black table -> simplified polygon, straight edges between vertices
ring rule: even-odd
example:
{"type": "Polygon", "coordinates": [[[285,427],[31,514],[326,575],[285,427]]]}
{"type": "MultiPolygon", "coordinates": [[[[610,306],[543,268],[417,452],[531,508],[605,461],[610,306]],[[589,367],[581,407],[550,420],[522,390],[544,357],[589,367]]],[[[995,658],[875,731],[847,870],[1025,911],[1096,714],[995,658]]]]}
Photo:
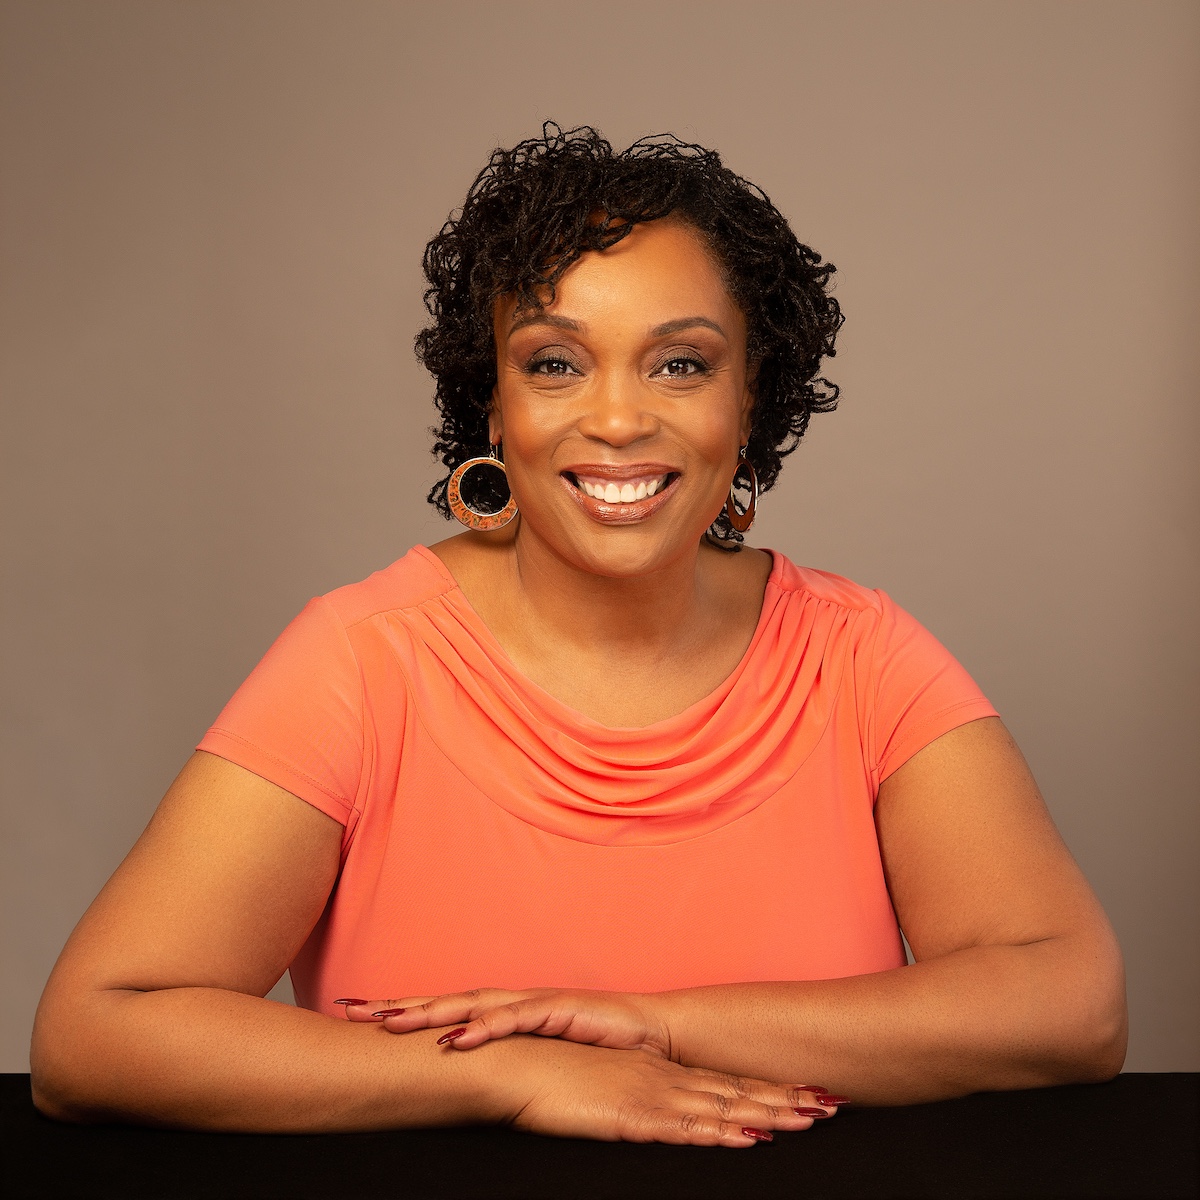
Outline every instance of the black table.
{"type": "Polygon", "coordinates": [[[120,1126],[66,1126],[45,1119],[32,1107],[28,1075],[0,1075],[5,1197],[199,1197],[274,1197],[358,1200],[451,1197],[573,1200],[595,1197],[802,1197],[806,1200],[890,1197],[1115,1197],[1142,1200],[1200,1195],[1197,1170],[1197,1106],[1200,1078],[1197,1074],[1125,1074],[1110,1083],[970,1097],[908,1108],[842,1110],[837,1117],[802,1133],[777,1133],[774,1142],[743,1150],[603,1143],[545,1138],[494,1128],[296,1136],[187,1133],[120,1126]]]}

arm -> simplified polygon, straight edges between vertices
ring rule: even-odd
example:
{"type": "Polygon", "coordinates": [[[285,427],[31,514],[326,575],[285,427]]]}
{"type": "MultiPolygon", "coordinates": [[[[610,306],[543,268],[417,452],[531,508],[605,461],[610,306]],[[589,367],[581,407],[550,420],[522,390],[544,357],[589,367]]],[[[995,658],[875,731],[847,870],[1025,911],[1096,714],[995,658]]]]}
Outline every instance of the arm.
{"type": "MultiPolygon", "coordinates": [[[[814,1079],[861,1102],[887,1104],[927,1101],[974,1092],[1110,1079],[1124,1060],[1127,1025],[1121,955],[1105,915],[1056,831],[1020,752],[1000,721],[990,717],[951,731],[921,751],[882,784],[877,806],[877,824],[889,890],[916,962],[911,966],[864,976],[824,981],[731,984],[589,1001],[555,992],[490,1009],[488,1016],[451,998],[435,1002],[428,1022],[443,1025],[479,1016],[479,1023],[453,1043],[465,1051],[479,1044],[489,1032],[538,1031],[605,1044],[656,1047],[679,1063],[778,1080],[814,1079]]],[[[806,887],[837,888],[836,878],[783,885],[780,902],[802,906],[806,887]]],[[[417,1012],[386,1020],[397,1029],[419,1027],[427,1018],[417,1012]]]]}
{"type": "Polygon", "coordinates": [[[77,926],[50,977],[35,1020],[31,1060],[34,1101],[44,1114],[70,1122],[119,1119],[187,1128],[257,1132],[306,1132],[497,1122],[567,1136],[748,1146],[757,1140],[741,1128],[805,1128],[812,1120],[794,1113],[790,1090],[755,1080],[750,1088],[712,1072],[692,1070],[650,1054],[518,1036],[467,1057],[436,1048],[437,1030],[394,1038],[378,1024],[356,1023],[264,1000],[322,913],[338,871],[341,826],[281,788],[217,757],[198,753],[176,780],[144,834],[77,926]]]}
{"type": "Polygon", "coordinates": [[[461,1099],[445,1066],[418,1052],[419,1043],[385,1045],[343,1022],[261,998],[280,976],[320,915],[337,873],[341,831],[337,822],[274,785],[219,758],[197,753],[177,779],[145,832],[73,932],[49,980],[35,1020],[31,1060],[34,1100],[45,1114],[69,1120],[125,1118],[186,1127],[264,1131],[377,1127],[411,1119],[418,1094],[433,1120],[460,1116],[461,1099]]]}
{"type": "Polygon", "coordinates": [[[779,1078],[801,1070],[866,1103],[910,1103],[969,1093],[1108,1079],[1119,1072],[1125,1053],[1127,1029],[1123,966],[1116,939],[1098,902],[1055,829],[1019,749],[997,718],[970,723],[936,740],[884,781],[878,798],[877,824],[890,893],[916,962],[905,968],[842,980],[693,989],[663,996],[678,1060],[779,1078]]]}

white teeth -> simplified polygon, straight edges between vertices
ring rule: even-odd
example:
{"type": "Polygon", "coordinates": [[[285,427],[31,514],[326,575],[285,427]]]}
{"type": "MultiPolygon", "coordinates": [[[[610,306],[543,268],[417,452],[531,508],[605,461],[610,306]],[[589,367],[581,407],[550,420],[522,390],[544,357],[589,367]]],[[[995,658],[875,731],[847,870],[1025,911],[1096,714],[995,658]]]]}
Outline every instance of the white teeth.
{"type": "Polygon", "coordinates": [[[612,504],[626,504],[636,502],[655,495],[666,484],[666,476],[649,481],[641,480],[636,483],[628,482],[622,484],[594,482],[576,477],[579,487],[590,497],[612,504]]]}

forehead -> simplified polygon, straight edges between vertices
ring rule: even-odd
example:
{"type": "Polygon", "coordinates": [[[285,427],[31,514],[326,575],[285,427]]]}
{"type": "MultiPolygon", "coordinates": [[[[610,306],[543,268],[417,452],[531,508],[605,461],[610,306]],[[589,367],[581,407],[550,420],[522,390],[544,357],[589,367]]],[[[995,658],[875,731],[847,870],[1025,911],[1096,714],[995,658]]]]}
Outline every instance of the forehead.
{"type": "MultiPolygon", "coordinates": [[[[683,316],[705,315],[724,324],[742,325],[741,314],[726,288],[721,267],[698,233],[690,225],[668,219],[636,225],[626,237],[604,251],[586,251],[564,273],[556,284],[554,301],[542,311],[587,321],[590,316],[626,315],[652,325],[683,316]]],[[[515,319],[529,311],[518,312],[515,294],[498,299],[495,314],[498,331],[507,335],[515,319]]]]}

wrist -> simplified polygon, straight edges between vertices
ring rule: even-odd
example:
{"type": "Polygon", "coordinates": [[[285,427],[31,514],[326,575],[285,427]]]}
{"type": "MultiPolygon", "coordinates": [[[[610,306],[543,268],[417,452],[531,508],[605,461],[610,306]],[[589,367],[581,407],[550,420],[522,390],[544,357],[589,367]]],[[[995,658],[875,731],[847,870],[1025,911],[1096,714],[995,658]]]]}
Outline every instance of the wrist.
{"type": "Polygon", "coordinates": [[[428,1128],[505,1122],[512,1100],[510,1078],[515,1069],[510,1048],[503,1042],[486,1043],[470,1051],[457,1051],[451,1046],[437,1046],[437,1038],[445,1032],[442,1028],[416,1030],[398,1034],[390,1033],[378,1024],[350,1025],[367,1042],[375,1042],[378,1048],[371,1056],[376,1070],[385,1072],[385,1081],[377,1094],[358,1097],[382,1128],[428,1128]]]}
{"type": "Polygon", "coordinates": [[[647,1030],[646,1049],[676,1063],[682,1063],[679,1033],[679,1008],[676,992],[639,993],[636,1000],[644,1015],[647,1030]]]}
{"type": "Polygon", "coordinates": [[[442,1051],[447,1057],[460,1112],[459,1123],[514,1124],[530,1104],[552,1086],[559,1086],[571,1076],[610,1056],[623,1058],[637,1051],[617,1050],[531,1034],[513,1034],[464,1051],[457,1051],[447,1047],[442,1051]]]}

